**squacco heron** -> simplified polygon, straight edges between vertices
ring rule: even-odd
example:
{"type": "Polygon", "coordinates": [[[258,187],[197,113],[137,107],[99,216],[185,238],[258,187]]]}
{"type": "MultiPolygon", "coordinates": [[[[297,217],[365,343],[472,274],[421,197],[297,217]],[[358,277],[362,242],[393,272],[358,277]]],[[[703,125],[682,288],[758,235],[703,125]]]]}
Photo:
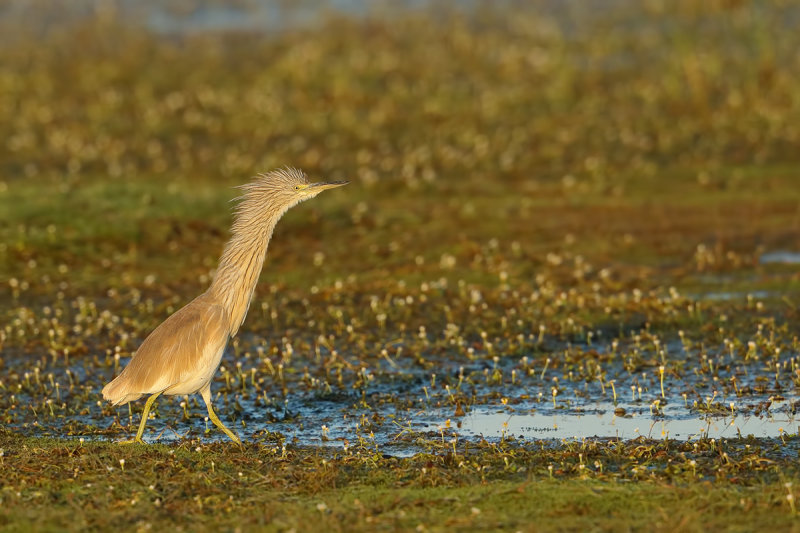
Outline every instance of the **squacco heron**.
{"type": "Polygon", "coordinates": [[[219,365],[227,342],[236,333],[245,319],[275,226],[286,211],[300,202],[314,197],[322,191],[343,185],[348,182],[309,183],[304,173],[294,169],[280,169],[258,176],[254,181],[241,187],[244,192],[236,209],[231,238],[225,246],[218,268],[208,290],[169,317],[146,338],[122,372],[102,390],[103,397],[116,405],[126,404],[148,394],[136,437],[131,442],[143,443],[142,437],[151,407],[160,395],[186,395],[199,392],[205,403],[212,422],[237,444],[241,444],[239,437],[222,423],[212,408],[210,382],[219,365]]]}

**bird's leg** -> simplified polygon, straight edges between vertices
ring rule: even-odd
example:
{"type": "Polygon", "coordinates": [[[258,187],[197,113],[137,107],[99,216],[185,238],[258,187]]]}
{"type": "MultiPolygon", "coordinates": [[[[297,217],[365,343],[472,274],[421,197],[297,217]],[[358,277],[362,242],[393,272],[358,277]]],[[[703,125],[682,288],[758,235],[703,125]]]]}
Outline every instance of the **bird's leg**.
{"type": "Polygon", "coordinates": [[[150,408],[157,398],[163,391],[160,391],[150,396],[146,402],[143,410],[142,417],[136,437],[134,439],[120,442],[122,444],[126,444],[137,443],[144,444],[144,441],[142,440],[142,436],[148,419],[150,408]]]}
{"type": "Polygon", "coordinates": [[[212,407],[211,399],[210,382],[200,391],[200,393],[207,407],[209,417],[215,425],[225,433],[228,437],[241,446],[241,441],[238,436],[226,427],[217,416],[212,407]]]}

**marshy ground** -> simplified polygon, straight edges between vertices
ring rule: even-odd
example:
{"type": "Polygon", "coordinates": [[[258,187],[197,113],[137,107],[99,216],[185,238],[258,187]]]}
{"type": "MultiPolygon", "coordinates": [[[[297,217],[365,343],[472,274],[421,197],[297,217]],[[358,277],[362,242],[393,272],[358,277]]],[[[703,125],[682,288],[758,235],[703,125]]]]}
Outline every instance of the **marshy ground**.
{"type": "Polygon", "coordinates": [[[618,530],[798,529],[794,497],[798,494],[800,239],[800,82],[797,78],[799,37],[786,26],[800,14],[796,1],[767,8],[759,3],[620,3],[600,12],[550,6],[338,16],[280,31],[186,31],[135,24],[122,12],[99,11],[32,35],[30,27],[2,18],[8,42],[0,46],[0,136],[0,464],[0,529],[106,529],[113,525],[159,529],[389,530],[393,529],[618,530]],[[292,211],[279,223],[249,316],[211,385],[218,414],[247,442],[241,450],[208,423],[199,397],[160,397],[141,447],[115,444],[136,432],[142,403],[112,409],[99,393],[155,325],[206,288],[227,235],[234,188],[256,171],[293,164],[318,179],[352,179],[351,185],[292,211]]]}

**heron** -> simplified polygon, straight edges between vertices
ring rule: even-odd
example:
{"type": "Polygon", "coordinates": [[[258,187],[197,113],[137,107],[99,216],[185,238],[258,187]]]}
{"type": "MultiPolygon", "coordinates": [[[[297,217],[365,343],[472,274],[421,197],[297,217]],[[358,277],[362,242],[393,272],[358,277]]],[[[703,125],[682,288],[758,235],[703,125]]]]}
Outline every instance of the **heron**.
{"type": "Polygon", "coordinates": [[[311,183],[302,171],[290,167],[258,175],[254,180],[240,187],[243,191],[235,211],[230,240],[226,244],[209,288],[202,294],[170,316],[147,336],[121,373],[102,389],[103,397],[114,405],[123,405],[148,395],[136,437],[126,442],[144,444],[142,438],[152,405],[160,395],[187,395],[199,392],[206,406],[209,419],[234,442],[241,445],[239,437],[222,423],[212,407],[211,380],[219,366],[227,342],[236,334],[246,317],[274,229],[280,218],[292,207],[316,196],[323,191],[345,185],[348,181],[334,181],[311,183]]]}

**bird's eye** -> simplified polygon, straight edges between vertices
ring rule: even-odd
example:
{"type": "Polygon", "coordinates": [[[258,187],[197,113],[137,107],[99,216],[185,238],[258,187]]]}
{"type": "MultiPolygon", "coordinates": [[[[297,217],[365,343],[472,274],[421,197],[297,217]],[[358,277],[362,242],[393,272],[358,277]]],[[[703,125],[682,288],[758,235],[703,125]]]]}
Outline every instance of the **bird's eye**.
{"type": "Polygon", "coordinates": [[[296,190],[300,190],[300,186],[298,185],[293,188],[296,190]]]}

